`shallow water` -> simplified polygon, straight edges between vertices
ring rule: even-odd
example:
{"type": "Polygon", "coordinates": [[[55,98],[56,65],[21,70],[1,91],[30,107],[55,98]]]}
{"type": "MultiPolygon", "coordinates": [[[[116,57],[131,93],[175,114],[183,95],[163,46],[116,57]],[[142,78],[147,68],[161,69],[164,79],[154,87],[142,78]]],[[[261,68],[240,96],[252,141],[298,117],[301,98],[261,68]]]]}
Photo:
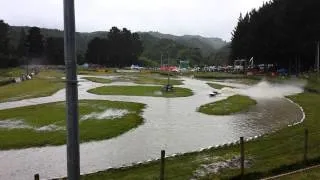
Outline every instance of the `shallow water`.
{"type": "Polygon", "coordinates": [[[119,118],[129,113],[128,112],[128,111],[124,109],[108,109],[104,111],[99,113],[97,112],[93,112],[89,114],[85,115],[83,115],[80,119],[80,121],[82,121],[90,119],[95,119],[99,120],[106,119],[112,119],[119,118]]]}
{"type": "Polygon", "coordinates": [[[32,127],[26,124],[25,124],[23,120],[11,119],[4,119],[6,120],[1,120],[0,123],[0,129],[17,129],[32,128],[32,127]]]}
{"type": "MultiPolygon", "coordinates": [[[[182,153],[199,150],[201,148],[238,140],[240,136],[251,137],[284,127],[290,124],[300,121],[303,115],[298,107],[283,97],[283,95],[298,93],[302,91],[301,88],[291,85],[279,87],[282,91],[282,96],[252,96],[257,100],[258,104],[245,113],[240,113],[229,116],[210,116],[196,112],[196,108],[203,104],[224,99],[236,93],[251,95],[263,93],[268,94],[274,87],[269,84],[263,86],[259,85],[252,87],[243,86],[242,89],[235,89],[226,88],[221,90],[222,94],[212,98],[207,95],[213,90],[203,81],[186,78],[182,87],[190,88],[194,93],[192,97],[172,98],[146,97],[136,96],[103,96],[86,93],[86,90],[103,85],[103,84],[89,82],[84,80],[80,82],[79,91],[79,99],[99,99],[138,102],[148,104],[143,114],[145,120],[144,124],[118,137],[106,140],[84,143],[80,144],[81,164],[81,173],[88,173],[106,169],[109,167],[118,167],[125,164],[128,165],[134,162],[143,161],[153,158],[158,158],[160,154],[160,149],[165,149],[167,154],[182,153]]],[[[35,173],[39,173],[42,178],[49,178],[66,176],[66,145],[37,148],[31,148],[18,150],[0,151],[0,179],[31,179],[35,173]]],[[[65,95],[63,89],[52,96],[21,101],[4,103],[0,104],[0,109],[59,101],[64,100],[65,95]]],[[[105,84],[108,85],[118,84],[125,85],[132,85],[132,83],[121,83],[105,84]]]]}

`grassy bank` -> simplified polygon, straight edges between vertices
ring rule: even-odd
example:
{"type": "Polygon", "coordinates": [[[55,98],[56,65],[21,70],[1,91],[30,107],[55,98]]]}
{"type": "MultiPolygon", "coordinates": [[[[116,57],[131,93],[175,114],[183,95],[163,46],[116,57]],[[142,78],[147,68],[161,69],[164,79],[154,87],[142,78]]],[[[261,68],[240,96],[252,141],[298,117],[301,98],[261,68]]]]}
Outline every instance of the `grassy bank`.
{"type": "Polygon", "coordinates": [[[102,95],[118,95],[139,96],[146,96],[161,97],[165,97],[169,98],[174,97],[183,97],[190,96],[193,94],[191,90],[186,88],[174,87],[174,91],[168,92],[162,91],[162,86],[102,86],[104,87],[100,87],[93,89],[89,90],[88,92],[95,94],[102,95]]]}
{"type": "Polygon", "coordinates": [[[305,88],[306,90],[311,92],[320,93],[320,76],[316,74],[309,74],[309,76],[307,84],[305,88]]]}
{"type": "Polygon", "coordinates": [[[262,80],[260,79],[232,79],[231,80],[227,80],[228,82],[232,82],[248,85],[254,85],[260,82],[262,80]]]}
{"type": "Polygon", "coordinates": [[[207,83],[209,86],[215,89],[221,89],[225,87],[231,88],[235,88],[234,87],[225,85],[223,85],[215,83],[207,83]]]}
{"type": "Polygon", "coordinates": [[[219,101],[212,103],[207,104],[200,106],[199,110],[197,111],[210,115],[229,115],[238,112],[248,110],[250,106],[255,105],[256,103],[256,101],[252,99],[247,96],[237,95],[233,95],[235,96],[228,97],[227,99],[219,101]]]}
{"type": "MultiPolygon", "coordinates": [[[[128,81],[133,82],[137,84],[148,84],[161,85],[165,85],[168,83],[167,78],[161,75],[153,73],[146,72],[130,73],[123,73],[107,72],[109,73],[92,71],[86,71],[87,73],[82,72],[81,74],[93,75],[118,76],[120,76],[116,78],[112,81],[128,81]]],[[[85,77],[83,78],[94,82],[106,83],[110,83],[105,81],[103,78],[90,77],[85,77]]],[[[173,85],[183,85],[182,80],[174,79],[170,78],[170,84],[173,85]]]]}
{"type": "Polygon", "coordinates": [[[194,73],[194,75],[195,78],[204,79],[240,79],[248,77],[243,74],[223,73],[225,72],[198,72],[194,73]]]}
{"type": "Polygon", "coordinates": [[[279,180],[311,180],[320,179],[320,168],[314,168],[316,169],[312,169],[297,173],[285,176],[284,176],[276,179],[279,180]]]}
{"type": "Polygon", "coordinates": [[[77,72],[78,75],[95,75],[99,76],[100,75],[105,75],[110,74],[115,72],[115,69],[110,68],[106,69],[108,68],[96,69],[90,69],[86,68],[78,67],[77,72]]]}
{"type": "MultiPolygon", "coordinates": [[[[153,76],[149,75],[140,76],[142,75],[138,76],[137,77],[132,79],[133,81],[134,82],[138,84],[149,84],[162,85],[166,85],[168,82],[168,80],[162,77],[153,76]]],[[[170,84],[173,85],[181,85],[183,84],[181,80],[174,79],[170,79],[170,84]]]]}
{"type": "MultiPolygon", "coordinates": [[[[0,127],[0,149],[24,148],[28,147],[50,145],[56,145],[65,144],[66,137],[65,122],[65,102],[56,102],[58,103],[53,103],[3,110],[0,111],[0,121],[5,124],[10,125],[11,123],[11,128],[0,127]]],[[[144,104],[125,102],[90,100],[84,100],[79,102],[79,108],[80,120],[79,124],[80,132],[80,141],[84,142],[92,140],[99,140],[111,138],[119,135],[141,124],[144,121],[140,115],[144,106],[144,104]],[[127,113],[122,116],[118,116],[110,114],[113,109],[126,111],[127,113]],[[111,110],[108,112],[105,110],[111,110]]]]}
{"type": "MultiPolygon", "coordinates": [[[[216,152],[214,157],[209,151],[204,153],[188,153],[181,156],[176,157],[172,158],[166,158],[165,167],[165,179],[172,180],[183,180],[190,179],[194,170],[202,164],[205,164],[209,162],[215,162],[226,159],[230,158],[235,154],[231,152],[229,153],[220,152],[216,152]]],[[[82,176],[81,179],[86,180],[101,180],[105,179],[116,180],[154,180],[159,179],[159,175],[160,163],[159,161],[154,161],[146,164],[138,165],[120,169],[113,169],[85,175],[82,176]]]]}
{"type": "Polygon", "coordinates": [[[29,80],[18,83],[9,84],[4,86],[0,86],[0,102],[12,101],[24,99],[29,98],[39,97],[52,95],[54,93],[65,86],[65,84],[61,79],[64,75],[62,72],[50,70],[45,70],[47,71],[41,71],[38,75],[34,76],[32,80],[29,80]]]}
{"type": "Polygon", "coordinates": [[[0,69],[0,77],[5,78],[19,77],[21,74],[26,72],[26,69],[20,68],[7,68],[5,69],[0,69]]]}
{"type": "Polygon", "coordinates": [[[265,75],[259,75],[249,76],[242,74],[238,74],[219,72],[198,72],[194,74],[194,77],[200,79],[207,79],[224,80],[233,81],[239,83],[250,85],[252,85],[256,84],[262,80],[268,81],[274,83],[282,83],[291,78],[278,76],[274,77],[273,77],[265,75]]]}
{"type": "MultiPolygon", "coordinates": [[[[138,73],[117,73],[114,75],[121,75],[118,79],[119,81],[123,80],[125,81],[129,81],[133,82],[137,84],[147,84],[162,85],[166,85],[168,82],[167,77],[160,74],[147,72],[142,72],[138,73]]],[[[171,76],[170,80],[170,84],[173,85],[183,85],[182,80],[174,79],[171,76]]]]}
{"type": "Polygon", "coordinates": [[[85,79],[89,81],[100,83],[111,83],[112,81],[113,80],[103,78],[91,77],[84,77],[81,79],[85,79]]]}

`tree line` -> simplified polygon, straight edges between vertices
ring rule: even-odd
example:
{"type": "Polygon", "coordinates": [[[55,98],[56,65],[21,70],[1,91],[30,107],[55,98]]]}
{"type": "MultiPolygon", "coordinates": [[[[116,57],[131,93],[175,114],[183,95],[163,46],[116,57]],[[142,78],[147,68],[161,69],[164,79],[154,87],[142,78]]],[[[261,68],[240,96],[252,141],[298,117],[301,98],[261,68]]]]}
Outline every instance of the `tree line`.
{"type": "MultiPolygon", "coordinates": [[[[218,65],[224,65],[229,56],[228,48],[223,48],[208,55],[203,55],[201,48],[193,47],[187,45],[183,42],[171,39],[154,37],[148,33],[133,33],[126,28],[120,29],[113,27],[108,31],[104,31],[89,33],[76,33],[77,57],[78,64],[89,63],[98,64],[110,67],[122,67],[134,64],[147,67],[158,67],[162,64],[167,64],[169,59],[171,65],[179,65],[179,61],[189,61],[191,66],[218,65]]],[[[64,65],[63,31],[58,30],[33,27],[22,27],[10,26],[1,20],[0,27],[0,36],[1,40],[0,44],[0,68],[10,67],[27,64],[45,64],[64,65]]]]}
{"type": "Polygon", "coordinates": [[[9,35],[10,26],[2,20],[0,20],[0,68],[15,67],[15,66],[24,65],[32,63],[45,64],[64,65],[64,53],[63,38],[59,37],[50,37],[44,38],[39,27],[31,27],[26,34],[26,29],[21,29],[20,33],[20,37],[17,47],[13,46],[9,43],[10,39],[9,35]]]}
{"type": "MultiPolygon", "coordinates": [[[[55,65],[64,65],[64,41],[63,37],[45,37],[42,33],[40,28],[36,27],[32,27],[28,29],[22,28],[20,32],[18,44],[15,46],[9,43],[12,37],[9,36],[10,26],[2,20],[0,20],[0,68],[17,67],[15,66],[30,64],[55,65]]],[[[93,38],[88,44],[87,52],[84,54],[78,53],[77,56],[78,64],[82,64],[85,62],[103,65],[110,67],[122,67],[137,63],[139,57],[143,50],[139,35],[136,33],[132,33],[127,29],[120,30],[116,27],[112,27],[106,38],[93,38]]]]}
{"type": "Polygon", "coordinates": [[[142,52],[143,48],[142,43],[138,34],[136,33],[131,33],[131,31],[125,28],[121,30],[116,27],[112,27],[108,33],[106,38],[101,38],[97,37],[91,40],[88,44],[87,51],[85,55],[86,59],[89,63],[103,65],[111,67],[123,67],[138,63],[138,58],[142,52]]]}
{"type": "Polygon", "coordinates": [[[316,48],[316,42],[320,40],[320,12],[318,8],[320,7],[320,0],[308,0],[304,1],[298,0],[273,0],[266,3],[260,8],[258,10],[254,9],[250,12],[239,18],[238,23],[232,34],[231,51],[231,56],[233,60],[242,58],[247,59],[254,57],[256,63],[272,63],[282,67],[284,67],[294,71],[304,71],[314,68],[316,48]]]}

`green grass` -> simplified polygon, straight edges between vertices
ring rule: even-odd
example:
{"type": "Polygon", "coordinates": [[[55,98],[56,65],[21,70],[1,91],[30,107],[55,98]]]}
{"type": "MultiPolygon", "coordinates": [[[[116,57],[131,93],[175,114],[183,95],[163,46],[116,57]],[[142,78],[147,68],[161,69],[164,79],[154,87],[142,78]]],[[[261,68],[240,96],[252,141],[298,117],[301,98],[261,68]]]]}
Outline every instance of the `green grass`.
{"type": "Polygon", "coordinates": [[[0,87],[2,86],[13,79],[13,78],[18,77],[23,73],[25,73],[25,69],[19,68],[8,68],[6,69],[0,69],[0,87]]]}
{"type": "MultiPolygon", "coordinates": [[[[179,180],[183,180],[190,179],[192,175],[192,171],[198,167],[202,164],[205,164],[211,162],[216,162],[222,160],[229,159],[236,154],[228,153],[224,154],[218,151],[214,156],[208,152],[205,153],[189,153],[179,156],[172,158],[166,158],[165,165],[165,179],[172,180],[170,179],[179,180]]],[[[86,180],[100,180],[104,179],[117,180],[154,180],[159,179],[160,161],[153,161],[153,162],[121,169],[114,169],[86,175],[82,175],[81,179],[86,180]]],[[[160,150],[159,153],[160,156],[160,150]]]]}
{"type": "MultiPolygon", "coordinates": [[[[164,78],[155,77],[153,76],[138,76],[138,77],[133,79],[134,82],[138,84],[149,84],[162,85],[166,85],[168,82],[168,80],[164,78]]],[[[181,85],[183,84],[181,80],[173,79],[171,77],[170,82],[170,84],[173,85],[181,85]]]]}
{"type": "Polygon", "coordinates": [[[0,69],[0,77],[5,78],[19,77],[21,74],[26,72],[26,70],[21,68],[8,68],[6,69],[0,69]]]}
{"type": "Polygon", "coordinates": [[[248,85],[254,85],[260,82],[262,80],[258,79],[251,79],[245,78],[243,79],[234,79],[234,82],[248,85]]]}
{"type": "MultiPolygon", "coordinates": [[[[124,79],[127,81],[131,81],[137,84],[147,84],[162,85],[166,85],[168,82],[167,77],[160,74],[147,72],[142,72],[138,73],[133,73],[135,74],[129,73],[118,73],[115,75],[120,74],[123,76],[119,80],[124,79]]],[[[175,79],[171,77],[170,80],[170,84],[173,85],[183,85],[182,80],[175,79]]]]}
{"type": "MultiPolygon", "coordinates": [[[[229,77],[219,78],[222,79],[226,79],[226,82],[231,82],[243,84],[250,85],[254,85],[262,81],[263,80],[267,81],[271,83],[285,83],[290,79],[286,77],[277,77],[259,76],[250,76],[242,77],[238,76],[240,77],[233,77],[227,78],[229,77]]],[[[214,79],[220,79],[218,78],[211,78],[214,79]]]]}
{"type": "Polygon", "coordinates": [[[248,77],[243,74],[236,74],[221,72],[196,72],[194,75],[195,78],[206,79],[232,79],[245,78],[248,77]]]}
{"type": "MultiPolygon", "coordinates": [[[[153,71],[150,73],[157,74],[163,77],[167,77],[168,76],[168,72],[164,71],[153,71]]],[[[169,75],[171,77],[177,77],[179,74],[180,73],[174,72],[170,72],[169,75]]]]}
{"type": "Polygon", "coordinates": [[[225,85],[223,85],[215,83],[207,83],[209,86],[215,89],[221,89],[225,87],[231,88],[235,88],[234,87],[225,85]]]}
{"type": "Polygon", "coordinates": [[[109,79],[108,79],[93,77],[84,77],[81,79],[85,79],[93,82],[102,83],[110,83],[113,81],[109,79]]]}
{"type": "Polygon", "coordinates": [[[276,178],[279,180],[309,180],[320,179],[320,168],[315,168],[313,169],[312,169],[301,172],[289,175],[281,177],[282,178],[276,178]]]}
{"type": "MultiPolygon", "coordinates": [[[[148,72],[144,72],[144,71],[136,73],[117,73],[113,72],[110,70],[111,71],[107,73],[99,71],[80,71],[81,73],[79,74],[94,75],[109,75],[120,76],[116,81],[129,81],[133,82],[137,84],[147,84],[162,85],[166,85],[167,83],[167,79],[166,77],[159,74],[152,73],[148,72]]],[[[108,83],[112,82],[104,82],[102,79],[102,78],[87,77],[83,78],[94,82],[108,83]]],[[[183,85],[182,80],[174,79],[171,78],[170,80],[170,84],[175,85],[183,85]]]]}
{"type": "Polygon", "coordinates": [[[99,69],[87,69],[80,67],[78,67],[77,70],[78,75],[98,75],[96,76],[102,75],[106,75],[114,72],[116,70],[111,68],[107,69],[105,68],[99,69]]]}
{"type": "Polygon", "coordinates": [[[192,91],[191,90],[186,88],[174,87],[174,90],[171,92],[166,92],[162,91],[162,86],[102,86],[104,87],[100,87],[93,89],[89,90],[88,92],[95,94],[102,95],[117,95],[138,96],[146,96],[161,97],[165,97],[169,98],[174,97],[185,97],[193,95],[192,91]]]}
{"type": "Polygon", "coordinates": [[[61,89],[65,86],[65,83],[64,83],[61,78],[65,75],[61,72],[49,70],[45,71],[42,71],[31,80],[24,81],[20,83],[16,83],[10,84],[4,86],[0,86],[0,102],[12,101],[24,99],[29,98],[39,97],[52,95],[52,94],[61,89]]]}
{"type": "Polygon", "coordinates": [[[235,96],[228,97],[227,99],[211,103],[200,106],[199,110],[197,111],[210,115],[228,115],[242,111],[248,110],[250,106],[255,105],[256,103],[256,101],[252,99],[247,96],[237,95],[233,95],[235,96]]]}
{"type": "Polygon", "coordinates": [[[320,76],[318,76],[315,74],[309,74],[309,76],[307,84],[305,88],[306,90],[311,92],[320,93],[320,76]]]}
{"type": "MultiPolygon", "coordinates": [[[[320,146],[319,142],[320,138],[320,133],[318,129],[320,123],[319,119],[320,115],[319,108],[320,94],[305,93],[289,97],[302,106],[306,114],[306,118],[303,123],[293,127],[284,128],[276,133],[265,136],[255,141],[250,142],[245,145],[246,151],[246,155],[253,158],[254,163],[252,167],[246,170],[247,179],[256,179],[260,177],[268,176],[292,170],[296,167],[291,164],[298,164],[296,165],[299,169],[299,164],[302,164],[303,157],[304,137],[304,130],[306,127],[309,131],[309,143],[308,158],[310,159],[319,158],[320,154],[318,150],[320,146]]],[[[239,171],[237,170],[226,170],[218,175],[212,175],[213,177],[228,178],[238,175],[239,171]]]]}
{"type": "MultiPolygon", "coordinates": [[[[309,128],[309,145],[308,158],[312,159],[320,157],[319,147],[320,149],[320,134],[319,130],[320,122],[319,118],[320,116],[320,94],[304,93],[289,98],[301,105],[304,109],[306,114],[306,119],[302,124],[292,127],[288,127],[270,135],[266,135],[256,140],[245,143],[245,157],[253,159],[251,167],[245,169],[245,175],[244,179],[260,179],[258,178],[274,175],[291,170],[295,167],[288,168],[292,164],[301,163],[303,158],[304,136],[304,129],[309,128]]],[[[168,159],[165,169],[167,179],[180,180],[187,179],[191,179],[193,172],[202,165],[217,161],[214,157],[218,157],[225,159],[233,155],[239,155],[239,146],[235,145],[216,149],[215,148],[199,153],[191,153],[168,159]]],[[[132,179],[151,180],[159,178],[159,160],[142,165],[138,165],[122,169],[117,169],[104,171],[88,175],[82,176],[82,179],[108,179],[127,180],[132,179]]],[[[216,174],[210,174],[202,179],[230,179],[240,174],[240,169],[226,169],[221,172],[216,174]]]]}
{"type": "Polygon", "coordinates": [[[196,72],[194,75],[195,78],[209,80],[207,79],[222,80],[231,80],[237,83],[247,84],[248,85],[252,85],[256,84],[261,81],[264,77],[262,76],[247,76],[243,74],[237,74],[221,72],[196,72]]]}
{"type": "MultiPolygon", "coordinates": [[[[119,135],[142,124],[143,120],[140,114],[145,105],[139,103],[93,100],[84,100],[79,102],[79,110],[80,118],[85,115],[95,112],[99,113],[104,111],[107,109],[126,109],[129,113],[121,117],[113,119],[104,119],[100,120],[92,118],[86,120],[80,121],[79,125],[80,131],[80,141],[85,142],[93,140],[99,140],[111,138],[119,135]]],[[[28,125],[34,128],[38,128],[49,125],[55,125],[59,127],[66,127],[65,118],[65,102],[58,102],[56,103],[52,103],[30,106],[4,110],[0,110],[0,121],[9,119],[22,120],[28,125]]],[[[34,129],[8,129],[0,128],[0,149],[24,148],[29,147],[49,145],[56,145],[65,144],[66,138],[66,130],[46,131],[37,131],[34,129]]]]}

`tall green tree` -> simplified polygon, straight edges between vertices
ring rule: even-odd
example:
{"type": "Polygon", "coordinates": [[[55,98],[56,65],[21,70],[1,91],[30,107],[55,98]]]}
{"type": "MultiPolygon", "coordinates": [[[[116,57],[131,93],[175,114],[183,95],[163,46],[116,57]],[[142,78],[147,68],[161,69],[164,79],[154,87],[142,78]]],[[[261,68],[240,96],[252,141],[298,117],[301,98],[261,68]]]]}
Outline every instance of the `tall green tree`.
{"type": "Polygon", "coordinates": [[[27,56],[26,55],[27,50],[26,45],[26,36],[24,28],[22,28],[20,32],[20,36],[19,43],[17,49],[17,53],[19,57],[27,56]]]}
{"type": "Polygon", "coordinates": [[[8,42],[9,40],[7,34],[8,36],[8,33],[9,25],[2,20],[0,20],[0,53],[5,54],[9,53],[8,52],[8,42]]]}
{"type": "Polygon", "coordinates": [[[300,1],[302,0],[273,0],[266,3],[260,8],[256,10],[253,10],[244,17],[240,17],[237,25],[232,35],[231,52],[231,56],[233,59],[254,57],[256,63],[273,63],[279,66],[294,69],[308,70],[314,66],[316,42],[320,40],[320,12],[318,8],[320,5],[320,1],[316,0],[300,1]]]}
{"type": "Polygon", "coordinates": [[[142,42],[138,33],[133,33],[132,36],[132,57],[133,61],[132,64],[136,62],[138,58],[142,53],[144,49],[142,42]]]}
{"type": "Polygon", "coordinates": [[[26,41],[26,45],[28,46],[28,50],[29,56],[34,57],[39,57],[43,55],[44,48],[43,41],[43,34],[42,36],[40,28],[36,27],[33,27],[29,29],[29,32],[26,41]]]}
{"type": "Polygon", "coordinates": [[[64,39],[61,37],[56,38],[54,37],[50,37],[46,39],[46,45],[45,52],[47,60],[47,64],[59,65],[63,65],[65,64],[64,59],[64,39]]]}
{"type": "Polygon", "coordinates": [[[110,64],[110,65],[115,67],[118,66],[122,66],[122,59],[124,48],[122,45],[123,41],[121,35],[121,30],[116,27],[112,27],[108,33],[107,38],[110,45],[109,47],[109,44],[106,48],[108,52],[108,58],[109,62],[106,64],[110,64]]]}
{"type": "Polygon", "coordinates": [[[107,39],[105,39],[96,37],[88,43],[88,46],[87,51],[85,56],[88,62],[94,64],[106,65],[113,66],[112,62],[109,61],[109,47],[108,49],[109,43],[107,39]]]}
{"type": "Polygon", "coordinates": [[[9,40],[7,35],[8,33],[9,25],[2,20],[0,20],[0,68],[5,68],[9,66],[10,66],[9,50],[8,46],[8,42],[9,40]]]}
{"type": "Polygon", "coordinates": [[[128,66],[138,63],[138,58],[143,50],[142,43],[138,34],[136,33],[131,33],[131,31],[125,28],[121,30],[116,27],[112,27],[109,32],[106,38],[95,38],[88,43],[88,48],[86,54],[86,58],[89,63],[99,64],[102,65],[114,67],[121,67],[128,66]]]}

